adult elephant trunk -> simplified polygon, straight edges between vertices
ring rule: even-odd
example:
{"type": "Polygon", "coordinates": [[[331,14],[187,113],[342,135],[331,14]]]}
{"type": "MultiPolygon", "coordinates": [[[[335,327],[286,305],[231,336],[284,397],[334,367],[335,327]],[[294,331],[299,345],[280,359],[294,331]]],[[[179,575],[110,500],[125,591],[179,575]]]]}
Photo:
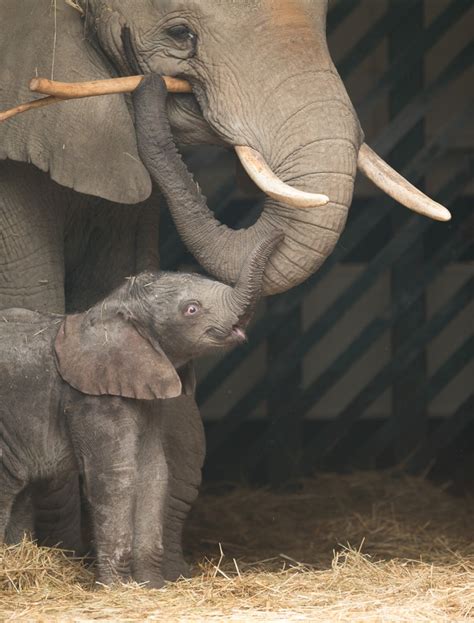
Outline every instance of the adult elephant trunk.
{"type": "Polygon", "coordinates": [[[261,295],[264,272],[270,258],[277,246],[283,239],[283,232],[274,229],[270,234],[261,241],[259,243],[253,251],[244,261],[237,281],[231,295],[231,305],[234,309],[242,325],[245,326],[252,315],[258,301],[261,295]]]}
{"type": "Polygon", "coordinates": [[[281,180],[301,191],[322,193],[330,198],[328,205],[311,208],[296,208],[271,198],[266,198],[261,215],[255,224],[244,230],[232,230],[215,219],[199,189],[192,179],[174,145],[166,115],[166,89],[161,78],[155,75],[146,78],[133,95],[136,114],[137,140],[141,158],[165,196],[179,232],[184,242],[204,268],[219,279],[228,283],[236,283],[244,260],[260,242],[276,229],[282,230],[286,236],[265,267],[262,290],[264,295],[285,291],[300,283],[317,270],[332,251],[346,222],[348,208],[351,203],[359,148],[363,137],[358,122],[338,75],[329,71],[323,76],[314,71],[303,96],[308,106],[282,112],[275,131],[278,141],[270,130],[268,141],[256,139],[255,143],[265,155],[273,170],[281,180]]]}

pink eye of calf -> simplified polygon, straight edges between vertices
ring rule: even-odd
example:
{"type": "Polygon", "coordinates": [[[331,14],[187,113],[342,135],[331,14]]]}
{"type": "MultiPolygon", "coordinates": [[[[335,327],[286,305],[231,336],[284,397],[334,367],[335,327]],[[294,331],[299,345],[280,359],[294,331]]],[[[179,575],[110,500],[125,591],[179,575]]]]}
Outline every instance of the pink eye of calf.
{"type": "Polygon", "coordinates": [[[197,314],[199,310],[199,307],[195,304],[191,304],[187,306],[185,310],[185,315],[188,316],[192,316],[197,314]]]}

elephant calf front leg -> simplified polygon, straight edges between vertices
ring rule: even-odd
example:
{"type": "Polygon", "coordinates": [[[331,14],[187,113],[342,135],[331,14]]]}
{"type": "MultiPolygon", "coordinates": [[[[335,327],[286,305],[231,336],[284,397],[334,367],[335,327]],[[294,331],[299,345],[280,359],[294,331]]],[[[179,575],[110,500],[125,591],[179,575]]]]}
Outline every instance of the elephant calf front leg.
{"type": "Polygon", "coordinates": [[[96,581],[101,584],[110,585],[130,581],[132,573],[133,520],[137,482],[137,455],[138,437],[136,425],[136,414],[119,398],[108,397],[98,398],[81,396],[69,417],[71,435],[84,480],[84,494],[89,508],[96,561],[96,581]]]}
{"type": "Polygon", "coordinates": [[[90,509],[92,524],[94,547],[96,555],[96,581],[101,584],[110,585],[130,581],[132,573],[133,515],[136,474],[134,466],[108,466],[104,469],[103,461],[98,465],[88,461],[89,464],[85,474],[85,496],[90,509]]]}

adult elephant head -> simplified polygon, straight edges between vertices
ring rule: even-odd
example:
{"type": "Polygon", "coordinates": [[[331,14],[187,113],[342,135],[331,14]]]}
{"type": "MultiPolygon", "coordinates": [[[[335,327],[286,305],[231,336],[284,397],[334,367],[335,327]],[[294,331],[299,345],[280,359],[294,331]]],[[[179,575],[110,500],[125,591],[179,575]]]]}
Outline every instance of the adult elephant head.
{"type": "MultiPolygon", "coordinates": [[[[223,142],[236,147],[246,169],[269,196],[258,221],[246,230],[234,231],[215,221],[200,197],[196,198],[201,208],[188,218],[189,201],[181,202],[171,186],[168,198],[177,226],[188,247],[205,268],[222,280],[235,282],[243,259],[274,226],[285,231],[285,237],[265,271],[264,294],[286,291],[316,271],[334,247],[344,227],[352,196],[357,166],[407,206],[443,219],[448,212],[413,189],[365,146],[358,119],[329,54],[326,41],[327,0],[107,0],[77,0],[86,22],[89,39],[84,41],[78,14],[64,6],[56,15],[51,61],[57,79],[91,79],[139,71],[177,76],[190,80],[194,95],[169,99],[168,112],[175,130],[182,139],[223,142]]],[[[24,139],[18,147],[18,126],[3,142],[6,155],[15,159],[29,159],[61,183],[84,192],[123,202],[138,202],[150,193],[149,177],[138,158],[131,119],[122,97],[113,96],[94,101],[65,104],[60,113],[43,112],[44,125],[22,119],[24,139]]],[[[48,19],[49,2],[45,2],[35,19],[48,19]]],[[[160,118],[149,115],[150,124],[160,124],[160,118]]],[[[18,3],[10,1],[12,12],[18,3]]]]}

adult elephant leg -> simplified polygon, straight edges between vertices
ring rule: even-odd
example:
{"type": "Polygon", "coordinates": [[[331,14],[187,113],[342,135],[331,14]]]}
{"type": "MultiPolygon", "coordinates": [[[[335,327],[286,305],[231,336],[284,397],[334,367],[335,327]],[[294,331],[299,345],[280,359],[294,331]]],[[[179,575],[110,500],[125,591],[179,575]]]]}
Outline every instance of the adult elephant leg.
{"type": "Polygon", "coordinates": [[[163,567],[163,575],[166,580],[175,581],[179,576],[189,576],[189,568],[184,559],[182,545],[183,527],[191,507],[197,496],[201,480],[201,472],[205,456],[205,439],[202,421],[194,397],[184,396],[163,402],[163,443],[169,475],[168,480],[168,493],[165,514],[163,537],[164,546],[163,567]]]}
{"type": "Polygon", "coordinates": [[[64,281],[63,238],[64,208],[61,204],[61,199],[65,200],[68,192],[62,190],[43,173],[31,166],[15,162],[5,161],[0,164],[0,308],[15,307],[24,307],[35,310],[56,312],[61,313],[64,309],[64,281]]]}

